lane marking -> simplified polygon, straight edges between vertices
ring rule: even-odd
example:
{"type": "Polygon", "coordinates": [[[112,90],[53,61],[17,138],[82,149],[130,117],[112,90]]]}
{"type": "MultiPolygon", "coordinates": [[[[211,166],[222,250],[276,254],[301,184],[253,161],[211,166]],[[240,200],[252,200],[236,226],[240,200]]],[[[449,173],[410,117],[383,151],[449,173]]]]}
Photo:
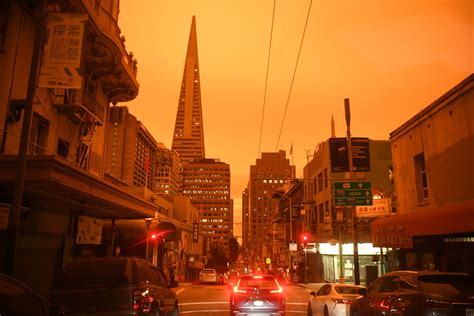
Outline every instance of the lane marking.
{"type": "Polygon", "coordinates": [[[308,303],[307,302],[303,303],[292,303],[286,302],[286,305],[307,305],[308,303]]]}
{"type": "Polygon", "coordinates": [[[198,313],[202,313],[206,312],[204,313],[213,312],[229,312],[229,310],[227,309],[225,310],[201,310],[185,311],[181,311],[180,309],[179,313],[180,315],[183,314],[198,313]]]}
{"type": "Polygon", "coordinates": [[[179,289],[174,293],[177,295],[179,294],[187,288],[181,288],[179,289]]]}
{"type": "Polygon", "coordinates": [[[198,305],[202,305],[215,304],[229,304],[229,302],[227,301],[224,302],[201,302],[185,303],[179,303],[179,306],[198,305]]]}

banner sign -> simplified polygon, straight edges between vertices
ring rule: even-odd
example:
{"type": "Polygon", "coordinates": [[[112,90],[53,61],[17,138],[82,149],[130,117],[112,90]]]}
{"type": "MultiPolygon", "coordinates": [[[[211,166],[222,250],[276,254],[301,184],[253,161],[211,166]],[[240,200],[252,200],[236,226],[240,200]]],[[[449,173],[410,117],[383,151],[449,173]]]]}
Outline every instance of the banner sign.
{"type": "MultiPolygon", "coordinates": [[[[332,172],[348,172],[349,168],[348,153],[347,138],[329,138],[331,165],[332,172]]],[[[353,171],[358,172],[366,172],[370,171],[370,163],[369,138],[351,138],[352,148],[353,171]]]]}
{"type": "Polygon", "coordinates": [[[382,199],[373,199],[372,201],[372,205],[364,206],[356,206],[356,211],[357,217],[374,217],[385,216],[390,215],[390,199],[386,198],[382,199]]]}
{"type": "Polygon", "coordinates": [[[52,13],[48,15],[47,28],[47,36],[43,56],[43,61],[40,73],[38,86],[44,88],[57,88],[82,89],[82,77],[77,71],[81,65],[84,36],[86,23],[88,19],[88,15],[74,14],[56,14],[52,13]]]}
{"type": "Polygon", "coordinates": [[[198,222],[194,222],[193,225],[193,243],[198,243],[199,239],[199,224],[198,222]]]}
{"type": "Polygon", "coordinates": [[[77,229],[76,244],[101,244],[102,231],[103,221],[90,217],[84,216],[80,216],[78,220],[77,229]]]}

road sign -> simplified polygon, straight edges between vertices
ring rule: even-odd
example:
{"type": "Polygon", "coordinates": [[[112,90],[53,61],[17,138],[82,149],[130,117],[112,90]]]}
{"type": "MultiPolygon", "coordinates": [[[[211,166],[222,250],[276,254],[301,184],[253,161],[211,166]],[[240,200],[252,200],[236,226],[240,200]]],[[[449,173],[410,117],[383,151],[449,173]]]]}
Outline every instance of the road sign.
{"type": "Polygon", "coordinates": [[[359,206],[372,205],[372,197],[371,182],[346,181],[344,182],[334,182],[334,197],[336,206],[359,206]]]}

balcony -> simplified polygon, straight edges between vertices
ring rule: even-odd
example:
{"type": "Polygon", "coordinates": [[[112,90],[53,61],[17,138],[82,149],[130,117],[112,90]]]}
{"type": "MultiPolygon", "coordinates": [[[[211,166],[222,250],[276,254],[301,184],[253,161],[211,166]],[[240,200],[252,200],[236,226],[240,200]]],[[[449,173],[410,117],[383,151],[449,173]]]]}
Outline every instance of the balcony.
{"type": "Polygon", "coordinates": [[[125,46],[125,38],[121,34],[117,21],[119,9],[119,1],[103,2],[92,0],[73,0],[69,2],[57,0],[50,0],[49,3],[56,3],[60,8],[60,12],[71,12],[71,3],[77,13],[87,14],[89,16],[88,33],[85,38],[85,45],[82,68],[86,75],[94,81],[102,81],[102,88],[108,99],[112,103],[123,102],[132,100],[138,95],[139,85],[137,79],[137,62],[131,53],[127,52],[125,46]]]}
{"type": "Polygon", "coordinates": [[[94,95],[82,89],[63,89],[63,93],[57,94],[54,106],[57,109],[75,123],[80,124],[81,123],[90,126],[103,126],[104,110],[104,106],[100,105],[95,99],[94,95]]]}

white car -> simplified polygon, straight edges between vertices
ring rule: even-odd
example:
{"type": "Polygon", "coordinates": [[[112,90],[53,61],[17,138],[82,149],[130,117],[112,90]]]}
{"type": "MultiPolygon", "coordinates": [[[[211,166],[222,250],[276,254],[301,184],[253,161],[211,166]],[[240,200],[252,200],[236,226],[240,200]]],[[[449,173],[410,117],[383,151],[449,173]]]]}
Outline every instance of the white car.
{"type": "Polygon", "coordinates": [[[202,269],[199,274],[199,283],[217,283],[217,273],[215,269],[214,269],[204,268],[206,269],[202,269]]]}
{"type": "Polygon", "coordinates": [[[360,296],[359,291],[365,286],[337,283],[326,283],[316,292],[312,291],[308,302],[307,313],[309,315],[339,316],[346,315],[350,315],[350,303],[360,296]]]}

